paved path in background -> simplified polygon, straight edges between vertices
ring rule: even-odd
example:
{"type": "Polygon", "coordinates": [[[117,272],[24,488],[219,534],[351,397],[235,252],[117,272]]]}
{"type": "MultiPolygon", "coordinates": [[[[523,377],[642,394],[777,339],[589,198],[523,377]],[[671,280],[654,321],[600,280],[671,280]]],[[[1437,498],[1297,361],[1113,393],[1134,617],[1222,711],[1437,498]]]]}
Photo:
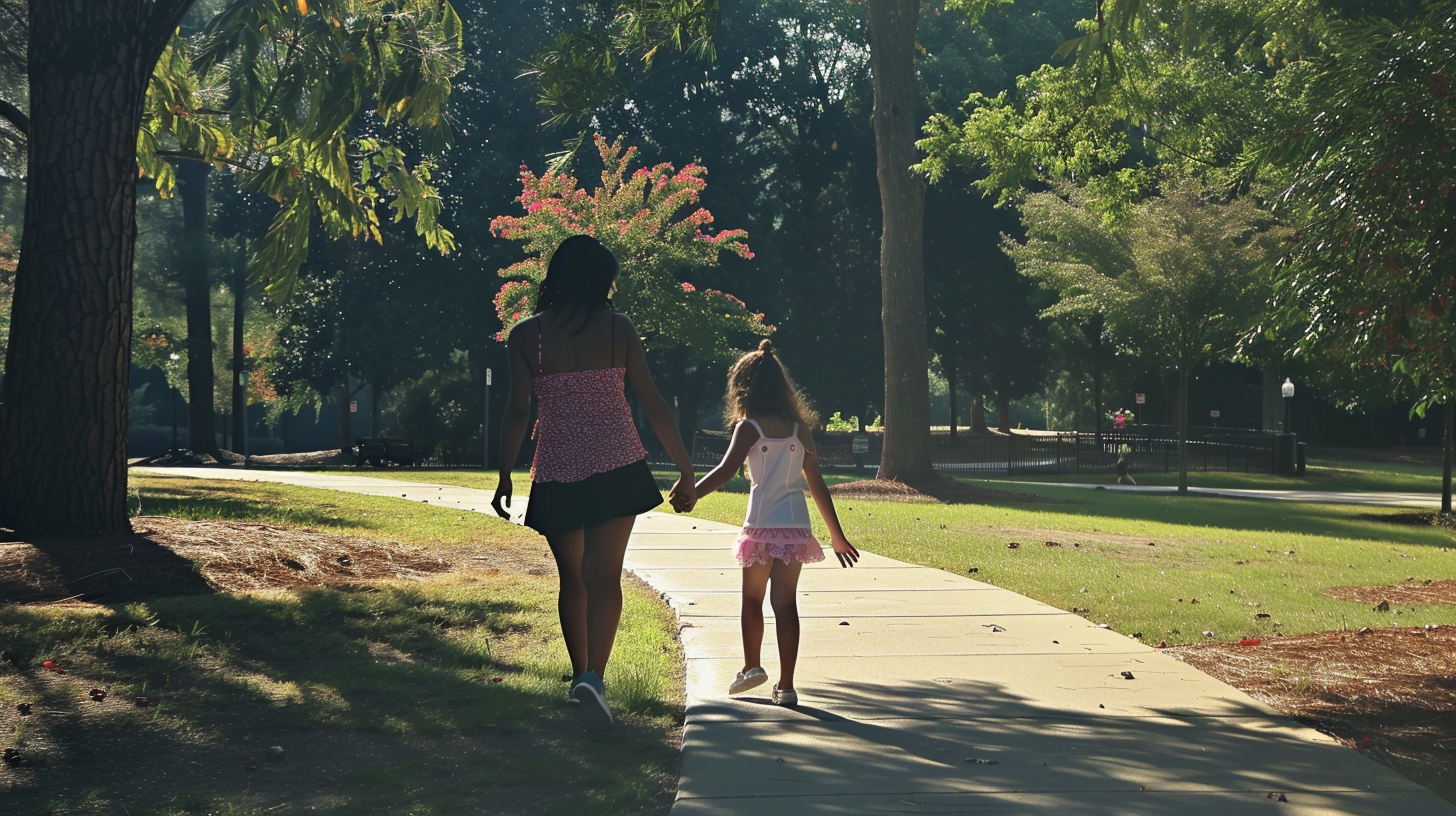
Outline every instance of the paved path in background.
{"type": "MultiPolygon", "coordinates": [[[[1069,613],[987,584],[866,553],[857,569],[841,570],[832,558],[804,570],[799,601],[803,636],[797,682],[802,704],[794,711],[771,706],[765,687],[732,700],[723,691],[741,664],[738,618],[740,572],[728,552],[737,528],[689,517],[649,512],[637,523],[626,566],[661,592],[678,613],[687,665],[687,708],[680,785],[673,816],[787,816],[791,814],[1069,814],[1077,816],[1316,816],[1456,816],[1456,807],[1376,762],[1296,722],[1172,657],[1069,613]]],[[[488,513],[490,494],[481,490],[322,474],[188,468],[148,470],[174,475],[279,482],[422,501],[488,513]]],[[[763,651],[772,677],[776,647],[771,618],[763,651]]]]}
{"type": "MultiPolygon", "coordinates": [[[[1350,504],[1389,507],[1400,506],[1440,510],[1441,494],[1405,492],[1369,492],[1269,489],[1211,488],[1190,487],[1188,492],[1199,495],[1274,500],[1313,503],[1350,504]]],[[[1114,485],[996,480],[991,484],[1009,484],[1023,486],[1063,487],[1140,493],[1173,494],[1177,492],[1177,487],[1156,486],[1114,485]]]]}

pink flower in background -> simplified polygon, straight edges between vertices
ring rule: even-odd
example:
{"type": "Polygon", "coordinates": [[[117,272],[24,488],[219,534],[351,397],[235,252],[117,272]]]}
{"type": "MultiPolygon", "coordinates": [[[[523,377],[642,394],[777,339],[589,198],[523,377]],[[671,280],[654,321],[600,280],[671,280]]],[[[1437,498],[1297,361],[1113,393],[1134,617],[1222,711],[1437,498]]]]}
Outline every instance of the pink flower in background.
{"type": "Polygon", "coordinates": [[[691,284],[685,282],[681,284],[682,290],[686,293],[692,293],[696,291],[695,287],[691,284]]]}

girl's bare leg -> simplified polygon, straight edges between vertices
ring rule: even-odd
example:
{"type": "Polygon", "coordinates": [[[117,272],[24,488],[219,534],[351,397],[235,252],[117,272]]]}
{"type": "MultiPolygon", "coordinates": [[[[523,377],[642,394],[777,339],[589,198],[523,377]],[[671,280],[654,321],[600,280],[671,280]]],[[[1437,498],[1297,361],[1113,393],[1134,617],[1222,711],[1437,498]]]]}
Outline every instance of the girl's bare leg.
{"type": "Polygon", "coordinates": [[[772,563],[770,601],[775,613],[780,666],[780,677],[778,688],[782,690],[794,690],[794,676],[800,637],[800,623],[797,608],[797,585],[803,565],[799,561],[785,562],[775,559],[772,563]]]}
{"type": "Polygon", "coordinates": [[[744,651],[744,670],[761,666],[761,649],[764,632],[764,619],[763,610],[766,592],[771,572],[771,564],[753,564],[743,569],[741,612],[741,628],[744,651]]]}
{"type": "Polygon", "coordinates": [[[627,515],[584,530],[584,549],[581,561],[581,571],[585,592],[585,668],[593,671],[600,677],[605,675],[605,669],[613,648],[622,610],[621,574],[627,545],[636,517],[627,515]]]}
{"type": "Polygon", "coordinates": [[[548,543],[556,563],[559,577],[558,612],[561,629],[572,667],[573,677],[588,668],[588,593],[583,577],[584,536],[582,529],[555,536],[548,536],[548,543]]]}

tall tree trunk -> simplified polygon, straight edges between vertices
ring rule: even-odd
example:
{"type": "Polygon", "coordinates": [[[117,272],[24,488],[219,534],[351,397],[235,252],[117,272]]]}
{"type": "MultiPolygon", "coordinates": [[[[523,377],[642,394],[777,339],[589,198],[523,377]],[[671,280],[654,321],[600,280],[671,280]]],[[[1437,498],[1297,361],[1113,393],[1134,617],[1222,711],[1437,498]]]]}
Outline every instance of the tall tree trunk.
{"type": "Polygon", "coordinates": [[[1456,453],[1456,405],[1452,404],[1452,400],[1448,398],[1442,406],[1444,424],[1443,439],[1443,467],[1441,509],[1442,515],[1449,515],[1452,511],[1452,491],[1453,453],[1456,453]]]}
{"type": "Polygon", "coordinates": [[[352,427],[352,419],[351,402],[353,395],[346,381],[339,391],[339,412],[338,416],[339,426],[339,444],[341,452],[346,454],[350,452],[354,445],[354,439],[352,427]]]}
{"type": "Polygon", "coordinates": [[[126,467],[136,183],[138,176],[135,153],[145,90],[159,53],[191,0],[142,0],[90,3],[31,0],[28,57],[30,115],[27,194],[20,261],[16,276],[0,428],[0,524],[35,538],[129,531],[126,501],[126,467]]]}
{"type": "Polygon", "coordinates": [[[1178,414],[1177,418],[1178,436],[1178,453],[1179,467],[1178,492],[1185,495],[1188,491],[1188,469],[1187,446],[1189,424],[1188,419],[1188,404],[1189,372],[1185,367],[1178,370],[1178,414]]]}
{"type": "Polygon", "coordinates": [[[188,358],[189,449],[197,453],[217,455],[214,353],[211,316],[211,258],[207,237],[207,182],[211,166],[197,162],[180,162],[177,168],[178,192],[182,203],[183,221],[182,263],[184,267],[188,358]]]}
{"type": "Polygon", "coordinates": [[[956,442],[958,417],[957,372],[956,367],[952,365],[946,367],[946,375],[948,388],[950,423],[949,437],[952,443],[956,442]]]}
{"type": "Polygon", "coordinates": [[[247,408],[244,378],[246,371],[244,339],[244,326],[247,285],[246,264],[239,258],[235,265],[233,287],[234,301],[232,343],[232,407],[234,450],[246,456],[248,452],[247,408]]]}
{"type": "Polygon", "coordinates": [[[885,355],[885,428],[879,477],[914,483],[933,477],[930,453],[929,415],[928,342],[923,273],[924,181],[909,170],[916,160],[915,140],[918,128],[914,57],[919,0],[870,0],[868,21],[874,89],[874,125],[883,228],[881,237],[882,315],[885,355]]]}
{"type": "Polygon", "coordinates": [[[972,434],[983,436],[989,434],[989,429],[985,422],[984,398],[980,388],[976,387],[972,394],[972,399],[969,424],[972,434]]]}
{"type": "Polygon", "coordinates": [[[1010,434],[1010,413],[1009,400],[998,394],[996,399],[998,422],[998,430],[1003,433],[1010,434]]]}

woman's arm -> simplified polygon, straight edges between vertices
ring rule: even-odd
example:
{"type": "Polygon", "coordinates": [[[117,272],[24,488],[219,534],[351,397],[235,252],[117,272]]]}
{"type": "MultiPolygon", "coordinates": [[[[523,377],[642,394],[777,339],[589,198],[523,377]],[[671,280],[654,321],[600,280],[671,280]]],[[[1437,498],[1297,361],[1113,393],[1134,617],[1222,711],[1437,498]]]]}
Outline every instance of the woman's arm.
{"type": "Polygon", "coordinates": [[[739,422],[735,429],[729,446],[720,464],[698,481],[696,488],[696,494],[698,498],[717,490],[734,477],[742,466],[752,445],[761,435],[749,422],[739,422]]]}
{"type": "Polygon", "coordinates": [[[522,327],[531,324],[532,331],[540,331],[534,322],[540,318],[529,318],[514,327],[507,341],[510,387],[506,406],[501,424],[499,479],[492,506],[502,518],[509,518],[508,512],[513,492],[511,477],[525,434],[530,412],[532,375],[526,355],[526,335],[534,336],[534,332],[522,331],[522,327]]]}
{"type": "Polygon", "coordinates": [[[808,489],[830,533],[832,547],[842,567],[852,567],[859,558],[859,552],[847,539],[840,523],[830,494],[822,476],[811,431],[801,425],[798,433],[801,443],[806,447],[803,470],[808,489]]]}
{"type": "Polygon", "coordinates": [[[646,362],[644,349],[634,327],[627,317],[614,313],[613,318],[619,321],[617,329],[625,333],[627,345],[626,362],[627,377],[651,426],[680,473],[680,477],[669,492],[670,501],[677,512],[689,512],[696,502],[694,483],[695,471],[689,455],[683,443],[671,410],[655,386],[646,362]]]}

